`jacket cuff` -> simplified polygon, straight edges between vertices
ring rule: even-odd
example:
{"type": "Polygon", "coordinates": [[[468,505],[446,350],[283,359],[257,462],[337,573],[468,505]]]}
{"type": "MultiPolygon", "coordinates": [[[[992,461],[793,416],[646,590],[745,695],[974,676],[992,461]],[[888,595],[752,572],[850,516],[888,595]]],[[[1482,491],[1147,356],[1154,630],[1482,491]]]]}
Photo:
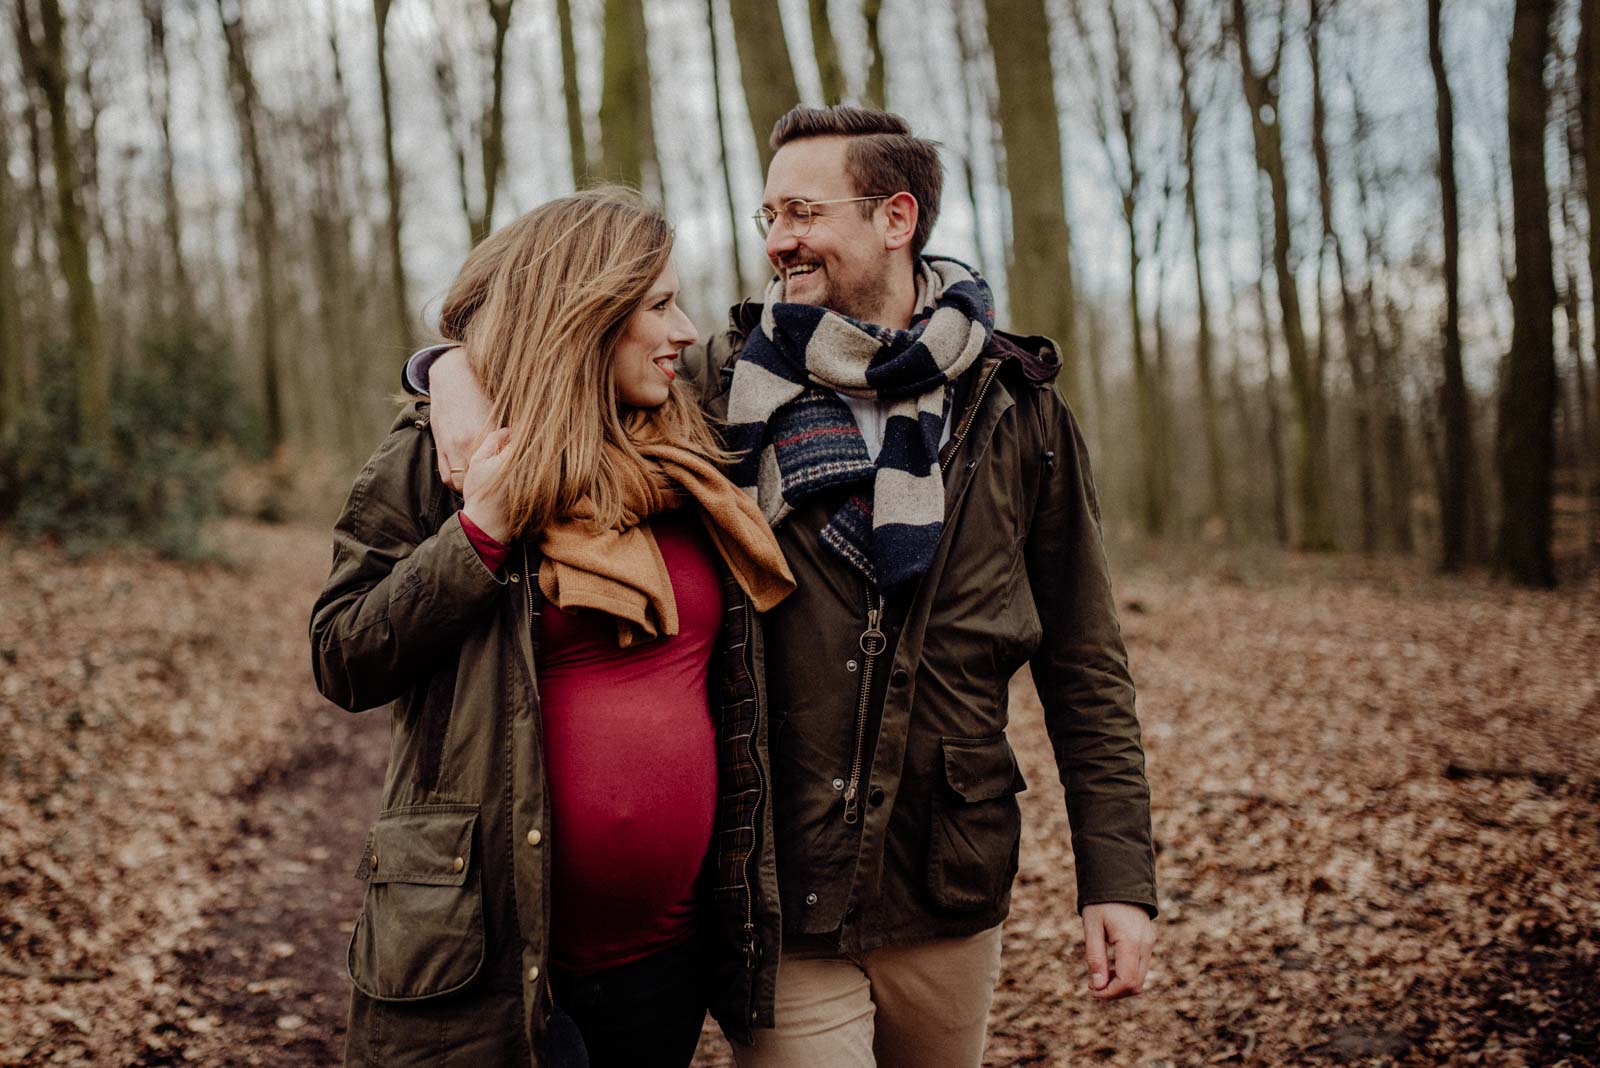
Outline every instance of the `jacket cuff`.
{"type": "Polygon", "coordinates": [[[413,395],[424,396],[429,395],[428,380],[432,365],[445,352],[454,347],[456,343],[446,342],[425,347],[414,352],[407,360],[403,368],[402,385],[406,392],[413,395]]]}

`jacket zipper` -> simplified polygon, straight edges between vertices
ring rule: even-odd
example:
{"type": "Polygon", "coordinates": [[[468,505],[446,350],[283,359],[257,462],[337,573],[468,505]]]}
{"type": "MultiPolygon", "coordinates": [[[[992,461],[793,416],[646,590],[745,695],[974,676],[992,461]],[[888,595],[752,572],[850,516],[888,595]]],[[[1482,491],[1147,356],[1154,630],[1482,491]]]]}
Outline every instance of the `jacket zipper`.
{"type": "MultiPolygon", "coordinates": [[[[846,824],[853,825],[859,821],[859,797],[864,758],[864,745],[873,676],[877,658],[884,650],[887,644],[881,625],[884,603],[882,596],[868,583],[866,587],[867,627],[858,640],[864,657],[859,692],[850,775],[845,788],[843,817],[846,824]]],[[[968,420],[960,429],[947,456],[940,464],[941,477],[959,452],[989,389],[997,368],[992,368],[982,381],[968,420]]]]}
{"type": "Polygon", "coordinates": [[[971,414],[966,423],[957,434],[949,453],[940,465],[941,474],[946,472],[960,450],[961,446],[976,420],[977,415],[998,370],[998,364],[991,368],[980,384],[976,399],[971,408],[971,414]]]}
{"type": "MultiPolygon", "coordinates": [[[[759,835],[759,812],[765,800],[766,786],[765,774],[757,754],[755,741],[759,723],[754,723],[747,739],[747,755],[758,777],[758,794],[751,816],[751,845],[741,865],[745,893],[744,954],[749,968],[753,972],[757,964],[758,944],[754,919],[754,895],[750,866],[756,851],[756,842],[759,835]]],[[[755,716],[760,717],[763,704],[760,681],[753,663],[753,619],[754,605],[745,597],[745,652],[742,663],[755,695],[755,716]]],[[[754,1016],[755,986],[753,980],[750,989],[750,999],[746,1009],[747,1016],[754,1016]]]]}
{"type": "Polygon", "coordinates": [[[844,794],[844,822],[853,826],[859,819],[859,790],[864,754],[864,743],[875,663],[887,644],[885,636],[880,626],[883,608],[883,598],[870,584],[865,585],[867,601],[867,627],[858,640],[864,657],[857,710],[850,776],[844,794]]]}

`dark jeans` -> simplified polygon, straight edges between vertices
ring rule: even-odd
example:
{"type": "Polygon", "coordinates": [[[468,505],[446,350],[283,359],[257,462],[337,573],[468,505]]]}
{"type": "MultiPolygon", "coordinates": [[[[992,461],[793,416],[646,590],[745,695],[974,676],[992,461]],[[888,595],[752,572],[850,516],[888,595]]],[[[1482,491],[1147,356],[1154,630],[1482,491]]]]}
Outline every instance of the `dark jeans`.
{"type": "Polygon", "coordinates": [[[684,1068],[692,1062],[707,1010],[708,971],[705,948],[699,939],[692,939],[637,961],[582,976],[551,968],[551,987],[556,1002],[575,1022],[587,1048],[591,1068],[684,1068]]]}

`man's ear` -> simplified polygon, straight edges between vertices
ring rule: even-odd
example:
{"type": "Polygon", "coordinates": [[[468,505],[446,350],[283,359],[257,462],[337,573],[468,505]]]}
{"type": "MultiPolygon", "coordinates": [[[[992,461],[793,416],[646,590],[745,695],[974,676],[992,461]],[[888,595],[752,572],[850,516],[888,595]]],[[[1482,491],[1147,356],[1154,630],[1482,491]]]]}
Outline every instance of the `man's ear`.
{"type": "Polygon", "coordinates": [[[895,251],[910,244],[915,232],[919,216],[919,205],[912,193],[901,191],[886,199],[883,206],[885,221],[884,246],[887,251],[895,251]]]}

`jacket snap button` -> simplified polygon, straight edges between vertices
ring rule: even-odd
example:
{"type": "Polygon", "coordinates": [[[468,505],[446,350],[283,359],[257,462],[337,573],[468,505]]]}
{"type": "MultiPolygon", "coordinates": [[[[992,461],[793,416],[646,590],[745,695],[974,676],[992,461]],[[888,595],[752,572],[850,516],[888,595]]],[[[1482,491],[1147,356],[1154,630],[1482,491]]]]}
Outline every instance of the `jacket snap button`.
{"type": "Polygon", "coordinates": [[[832,780],[832,786],[835,791],[842,791],[845,786],[844,780],[841,778],[836,778],[832,780]]]}
{"type": "Polygon", "coordinates": [[[857,671],[859,666],[857,660],[851,659],[846,661],[846,667],[848,671],[853,673],[857,671]]]}
{"type": "Polygon", "coordinates": [[[806,895],[805,899],[806,905],[815,905],[818,900],[818,896],[815,892],[811,892],[806,895]]]}
{"type": "Polygon", "coordinates": [[[459,873],[463,871],[465,866],[464,858],[458,856],[453,860],[452,867],[454,872],[459,873]]]}
{"type": "Polygon", "coordinates": [[[906,684],[909,678],[908,673],[903,669],[897,669],[892,673],[891,680],[896,686],[902,686],[906,684]]]}
{"type": "Polygon", "coordinates": [[[881,805],[885,799],[885,791],[880,787],[874,786],[869,793],[869,803],[875,807],[881,805]]]}
{"type": "Polygon", "coordinates": [[[527,835],[527,840],[530,846],[539,846],[542,840],[542,835],[539,829],[531,829],[527,835]]]}
{"type": "Polygon", "coordinates": [[[511,572],[507,577],[509,582],[514,583],[512,584],[520,583],[520,575],[516,572],[511,572]]]}
{"type": "Polygon", "coordinates": [[[539,968],[536,966],[532,966],[528,972],[528,978],[530,982],[537,981],[539,974],[539,968]]]}

